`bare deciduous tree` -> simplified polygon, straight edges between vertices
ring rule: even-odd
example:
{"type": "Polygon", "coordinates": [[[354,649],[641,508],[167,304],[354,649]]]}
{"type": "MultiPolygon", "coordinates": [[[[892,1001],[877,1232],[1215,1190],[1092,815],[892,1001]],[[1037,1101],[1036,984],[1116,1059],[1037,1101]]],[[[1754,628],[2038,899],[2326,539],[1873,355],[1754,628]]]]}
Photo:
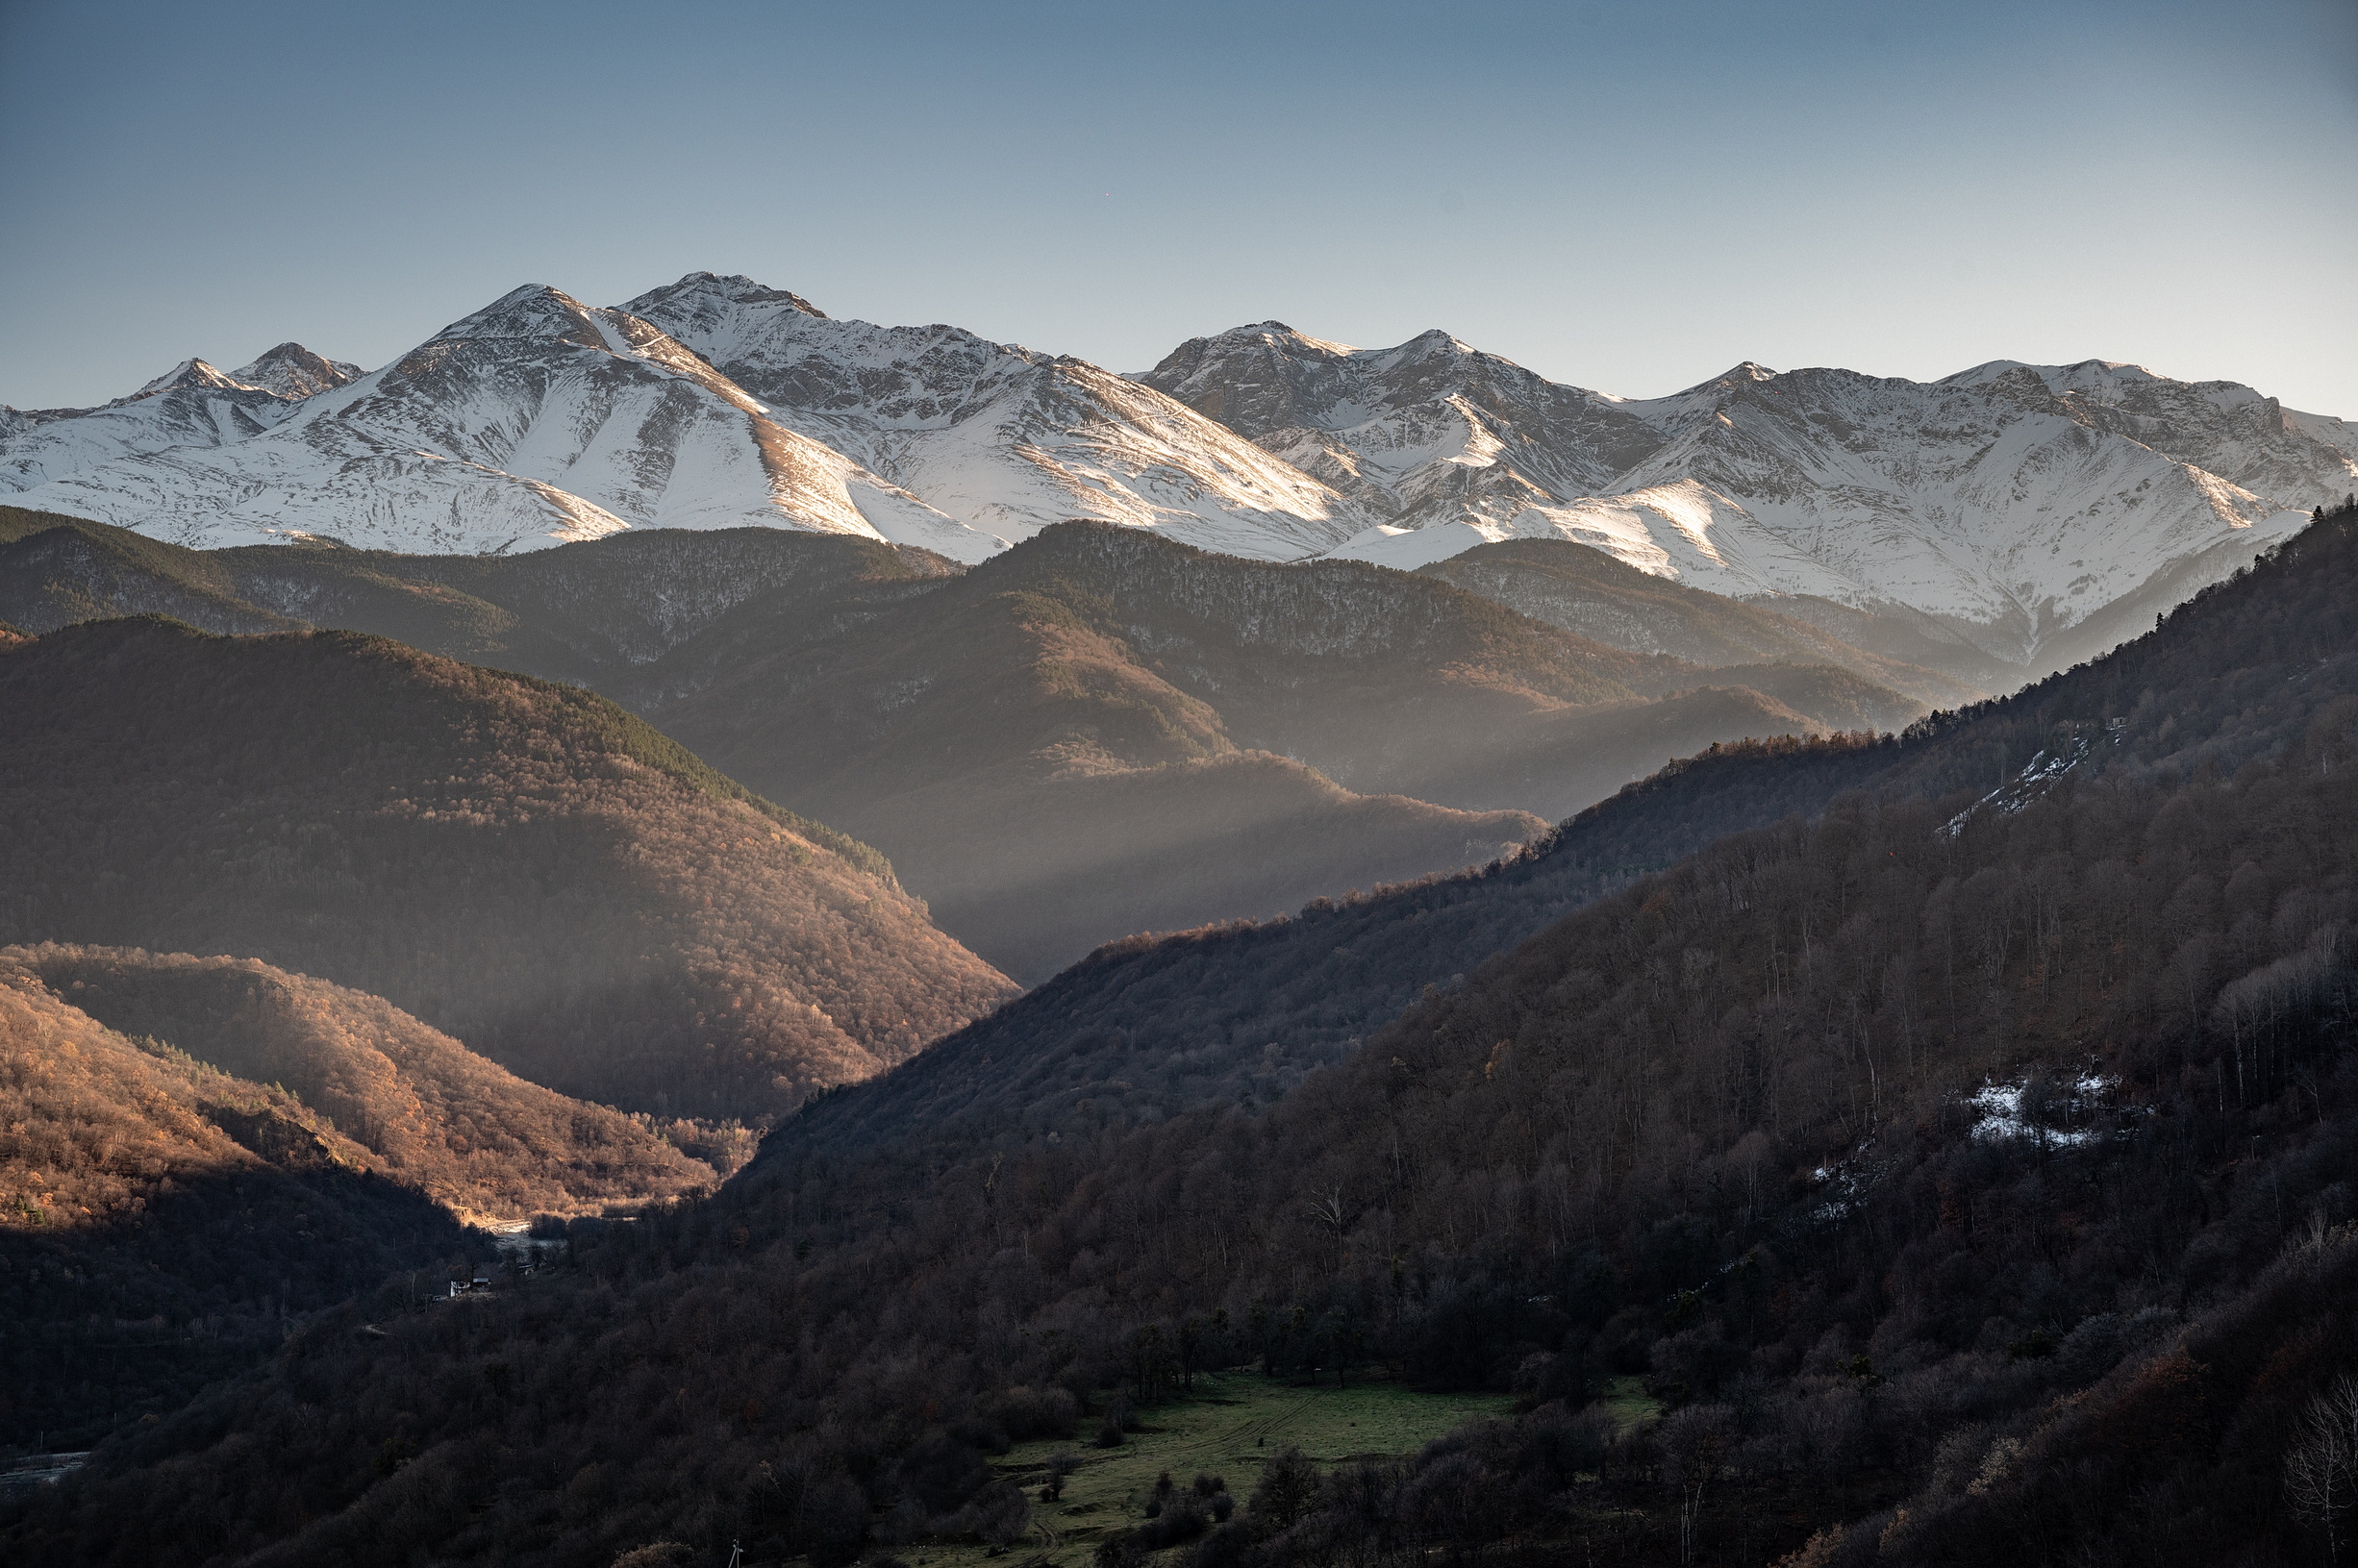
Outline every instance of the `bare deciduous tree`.
{"type": "Polygon", "coordinates": [[[2358,1497],[2358,1378],[2344,1376],[2309,1403],[2285,1460],[2285,1492],[2296,1516],[2323,1526],[2330,1561],[2338,1561],[2339,1523],[2358,1497]]]}

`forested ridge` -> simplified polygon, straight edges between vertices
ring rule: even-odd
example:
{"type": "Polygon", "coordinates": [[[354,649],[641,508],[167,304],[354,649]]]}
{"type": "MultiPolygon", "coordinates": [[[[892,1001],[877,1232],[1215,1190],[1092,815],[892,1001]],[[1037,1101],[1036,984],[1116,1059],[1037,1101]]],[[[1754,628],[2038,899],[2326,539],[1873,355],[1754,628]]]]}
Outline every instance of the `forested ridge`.
{"type": "MultiPolygon", "coordinates": [[[[2358,1364],[2353,924],[2358,918],[2358,512],[2340,513],[2116,657],[1890,747],[1874,787],[1718,841],[1478,965],[1264,1108],[1219,1103],[995,1142],[839,1149],[787,1130],[716,1197],[669,1218],[572,1237],[567,1266],[464,1312],[404,1313],[387,1293],[313,1320],[270,1368],[109,1447],[96,1474],[18,1507],[10,1542],[65,1562],[483,1559],[590,1564],[665,1538],[701,1558],[842,1563],[943,1531],[1003,1530],[1012,1504],[979,1460],[996,1445],[1167,1396],[1189,1363],[1516,1387],[1523,1414],[1282,1495],[1263,1488],[1230,1521],[1104,1532],[1107,1568],[1169,1546],[1192,1568],[1424,1561],[1435,1550],[1521,1561],[2311,1563],[2326,1538],[2285,1485],[2319,1398],[2358,1364]],[[1608,1375],[1642,1376],[1668,1414],[1628,1431],[1588,1405],[1608,1375]]],[[[1019,1078],[1016,1041],[988,1067],[1019,1078]]]]}
{"type": "Polygon", "coordinates": [[[224,639],[154,618],[71,625],[0,653],[0,811],[15,830],[0,837],[0,936],[253,958],[382,997],[526,1078],[565,1093],[658,1114],[752,1118],[792,1108],[815,1087],[869,1074],[1013,992],[1007,980],[934,928],[873,849],[763,801],[612,703],[583,691],[426,656],[384,639],[334,632],[224,639]]]}
{"type": "Polygon", "coordinates": [[[0,505],[0,616],[40,633],[84,620],[161,612],[221,635],[335,627],[384,635],[447,658],[591,686],[633,707],[658,697],[748,636],[786,621],[801,638],[823,637],[961,570],[929,551],[865,539],[756,527],[710,531],[653,530],[516,556],[412,556],[317,542],[198,551],[85,519],[0,505]],[[648,680],[648,667],[676,653],[661,677],[648,680]]]}
{"type": "MultiPolygon", "coordinates": [[[[596,1214],[612,1205],[640,1204],[717,1182],[738,1161],[715,1147],[710,1163],[693,1158],[628,1114],[564,1096],[522,1080],[380,999],[253,960],[39,944],[0,950],[0,971],[36,981],[55,996],[124,1037],[159,1045],[232,1078],[274,1085],[353,1148],[353,1161],[424,1193],[463,1219],[528,1220],[538,1215],[596,1214]]],[[[674,1136],[696,1147],[712,1140],[683,1127],[674,1136]]],[[[750,1153],[750,1134],[736,1139],[750,1153]]]]}
{"type": "Polygon", "coordinates": [[[157,1040],[126,1038],[58,997],[10,950],[0,953],[0,1445],[84,1447],[129,1422],[180,1406],[209,1382],[249,1366],[275,1349],[291,1321],[377,1286],[392,1270],[422,1267],[464,1247],[461,1224],[424,1193],[389,1178],[363,1150],[283,1088],[220,1073],[157,1040]]]}
{"type": "Polygon", "coordinates": [[[39,943],[0,952],[0,1350],[13,1385],[0,1400],[0,1444],[91,1441],[115,1425],[181,1404],[201,1383],[251,1363],[277,1342],[290,1313],[314,1310],[378,1283],[389,1268],[432,1269],[469,1250],[460,1225],[632,1208],[714,1185],[749,1152],[749,1138],[678,1121],[663,1127],[522,1082],[379,999],[252,961],[39,943]]]}
{"type": "MultiPolygon", "coordinates": [[[[1954,676],[1855,647],[1816,625],[1780,612],[1774,602],[1752,604],[1644,573],[1601,550],[1565,539],[1510,539],[1483,544],[1419,569],[1419,575],[1436,577],[1546,623],[1617,647],[1669,655],[1713,668],[1776,662],[1840,666],[1935,707],[1953,707],[1982,694],[1954,676]]],[[[1943,649],[1950,664],[1979,665],[1984,685],[1996,686],[2007,674],[2020,678],[1959,639],[1943,649]]]]}
{"type": "Polygon", "coordinates": [[[1716,745],[1622,789],[1518,852],[1480,870],[1315,902],[1288,919],[1228,922],[1171,936],[1116,942],[884,1077],[831,1095],[803,1113],[798,1133],[834,1144],[921,1136],[953,1149],[1096,1121],[1152,1121],[1196,1100],[1269,1099],[1317,1064],[1338,1059],[1430,986],[1452,986],[1475,966],[1587,904],[1665,868],[1723,834],[1817,814],[1846,790],[1931,799],[1956,791],[2035,797],[2048,765],[2120,773],[2229,771],[2295,738],[2326,701],[2358,691],[2358,669],[2333,560],[2313,553],[2297,570],[2280,560],[2232,594],[2216,587],[2174,612],[2171,635],[2148,636],[2004,698],[1926,716],[1898,737],[1853,734],[1716,745]]]}
{"type": "MultiPolygon", "coordinates": [[[[1898,728],[1922,706],[1858,672],[1877,661],[1803,627],[1754,651],[1713,643],[1703,663],[1591,640],[1429,577],[1338,561],[1281,566],[1222,557],[1107,524],[1064,524],[969,572],[920,550],[779,530],[646,531],[510,558],[401,556],[318,543],[195,552],[102,525],[0,508],[0,613],[40,631],[130,611],[169,613],[218,633],[347,626],[464,660],[589,685],[643,714],[765,795],[882,847],[957,938],[1022,981],[1041,982],[1107,938],[1288,908],[1309,899],[1484,862],[1668,759],[1744,737],[1898,728]]],[[[1663,585],[1625,572],[1593,590],[1629,614],[1657,619],[1663,585]]]]}

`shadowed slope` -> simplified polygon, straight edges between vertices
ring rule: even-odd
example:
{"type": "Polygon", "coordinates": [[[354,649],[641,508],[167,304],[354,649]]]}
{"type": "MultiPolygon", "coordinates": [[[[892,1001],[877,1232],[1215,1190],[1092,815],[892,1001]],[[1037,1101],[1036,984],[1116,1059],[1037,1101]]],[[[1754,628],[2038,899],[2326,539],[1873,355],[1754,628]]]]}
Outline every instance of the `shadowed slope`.
{"type": "MultiPolygon", "coordinates": [[[[666,725],[759,788],[884,844],[949,930],[1023,979],[1043,978],[1110,935],[1285,907],[1319,893],[1490,859],[1543,829],[1526,812],[1451,810],[1415,800],[1353,795],[1299,762],[1242,749],[1228,734],[1220,709],[1165,680],[1091,587],[1055,570],[1054,546],[1077,531],[1068,524],[1010,554],[1034,560],[1031,572],[976,571],[840,638],[756,657],[663,714],[666,725]]],[[[1141,536],[1144,551],[1196,557],[1185,547],[1141,536]]]]}
{"type": "Polygon", "coordinates": [[[764,803],[603,699],[343,633],[223,640],[159,621],[67,627],[0,656],[0,717],[17,743],[0,750],[0,813],[19,830],[0,837],[0,929],[18,936],[251,956],[382,996],[528,1078],[566,1092],[657,1111],[754,1115],[792,1107],[811,1087],[867,1075],[1010,993],[1006,980],[933,928],[872,849],[764,803]]]}
{"type": "Polygon", "coordinates": [[[175,1407],[207,1382],[247,1365],[281,1342],[287,1311],[305,1312],[376,1283],[393,1269],[419,1267],[464,1245],[462,1228],[428,1197],[367,1171],[367,1156],[286,1092],[214,1073],[163,1048],[146,1052],[57,998],[15,961],[0,962],[0,1444],[30,1444],[43,1431],[61,1447],[84,1446],[138,1410],[175,1407]]]}
{"type": "Polygon", "coordinates": [[[920,1137],[954,1151],[1037,1132],[1159,1119],[1190,1104],[1279,1094],[1311,1067],[1335,1060],[1432,985],[1445,985],[1559,919],[1732,833],[1817,815],[1844,792],[1870,787],[1902,798],[1989,792],[1983,810],[2002,812],[2089,766],[2227,774],[2299,738],[2334,702],[2358,699],[2358,555],[2347,511],[2307,534],[2278,560],[2179,609],[2161,631],[2010,698],[1925,719],[1903,738],[1717,747],[1622,790],[1518,856],[1485,870],[1307,908],[1295,918],[1215,927],[1161,940],[1116,943],[884,1078],[825,1099],[779,1135],[833,1149],[920,1137]]]}
{"type": "MultiPolygon", "coordinates": [[[[210,632],[235,634],[330,626],[395,638],[429,653],[598,688],[620,700],[640,702],[640,677],[656,660],[700,638],[707,663],[736,645],[724,629],[751,615],[791,621],[799,637],[825,635],[957,573],[957,564],[921,549],[853,537],[764,528],[640,531],[519,556],[412,556],[314,542],[196,551],[107,524],[0,506],[0,614],[36,633],[88,619],[164,612],[210,632]]],[[[702,663],[682,657],[649,695],[693,681],[702,663]]]]}
{"type": "MultiPolygon", "coordinates": [[[[1615,647],[1668,655],[1712,668],[1767,664],[1831,664],[1931,707],[1953,707],[1985,694],[1949,675],[1868,651],[1766,605],[1749,604],[1641,571],[1603,551],[1568,540],[1516,539],[1485,544],[1419,569],[1419,575],[1434,576],[1533,617],[1615,647]]],[[[1857,610],[1859,619],[1872,623],[1878,618],[1857,610]]],[[[1957,656],[1970,652],[1959,642],[1957,656]]]]}

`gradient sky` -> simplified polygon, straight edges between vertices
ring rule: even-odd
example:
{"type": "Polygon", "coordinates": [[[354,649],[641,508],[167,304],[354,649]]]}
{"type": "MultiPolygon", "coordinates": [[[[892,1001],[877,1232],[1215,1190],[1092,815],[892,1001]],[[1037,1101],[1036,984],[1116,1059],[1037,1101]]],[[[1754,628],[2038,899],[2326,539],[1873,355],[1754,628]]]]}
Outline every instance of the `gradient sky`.
{"type": "Polygon", "coordinates": [[[1560,380],[1642,397],[1694,384],[1744,359],[1929,379],[1987,360],[2130,359],[2175,377],[2241,379],[2307,410],[2358,417],[2358,6],[2349,0],[1843,3],[957,5],[260,3],[0,2],[0,401],[35,408],[117,397],[189,354],[232,367],[286,337],[373,367],[520,282],[547,283],[606,305],[696,268],[747,273],[841,314],[889,323],[939,322],[1136,371],[1189,336],[1272,317],[1325,338],[1386,346],[1435,325],[1560,380]]]}

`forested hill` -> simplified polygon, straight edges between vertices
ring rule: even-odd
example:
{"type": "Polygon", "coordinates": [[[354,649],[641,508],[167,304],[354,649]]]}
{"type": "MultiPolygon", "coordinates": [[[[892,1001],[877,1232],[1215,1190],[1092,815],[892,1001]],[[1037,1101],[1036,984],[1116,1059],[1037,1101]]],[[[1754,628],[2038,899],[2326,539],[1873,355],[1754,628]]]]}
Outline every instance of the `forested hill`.
{"type": "Polygon", "coordinates": [[[0,950],[0,1445],[20,1450],[47,1432],[63,1448],[84,1448],[143,1413],[180,1406],[206,1384],[255,1363],[279,1346],[290,1321],[377,1285],[392,1270],[424,1267],[465,1245],[461,1222],[426,1194],[370,1169],[367,1155],[285,1090],[217,1072],[156,1041],[134,1042],[55,995],[10,952],[0,950]]]}
{"type": "MultiPolygon", "coordinates": [[[[163,611],[221,633],[338,625],[394,637],[432,653],[590,685],[641,713],[766,796],[882,847],[943,929],[1008,973],[1037,983],[1112,937],[1292,908],[1309,899],[1482,863],[1669,758],[1748,736],[1895,728],[1922,706],[1840,663],[1858,655],[1718,668],[1593,641],[1430,578],[1341,561],[1284,566],[1202,552],[1141,531],[1079,522],[1053,527],[969,573],[922,550],[774,530],[643,531],[514,558],[400,556],[314,543],[195,552],[102,525],[0,507],[0,614],[44,632],[97,615],[163,611]]],[[[1642,616],[1664,590],[1623,574],[1595,591],[1642,616]]]]}
{"type": "Polygon", "coordinates": [[[424,1193],[465,1221],[505,1221],[600,1213],[610,1205],[646,1203],[715,1184],[734,1168],[729,1154],[715,1150],[712,1163],[690,1157],[639,1119],[527,1083],[378,998],[252,960],[47,943],[0,949],[0,975],[34,983],[127,1038],[233,1078],[275,1086],[348,1145],[353,1163],[424,1193]]]}
{"type": "Polygon", "coordinates": [[[772,1154],[808,1145],[846,1149],[908,1139],[952,1151],[1154,1122],[1200,1104],[1268,1105],[1319,1065],[1339,1060],[1432,987],[1455,984],[1483,960],[1561,917],[1726,833],[1816,809],[1890,764],[1897,743],[1856,735],[1719,746],[1584,813],[1531,848],[1480,870],[1316,901],[1293,915],[1116,941],[878,1079],[830,1092],[772,1134],[772,1154]]]}
{"type": "Polygon", "coordinates": [[[2061,776],[2233,769],[2295,738],[2335,695],[2358,692],[2358,660],[2335,563],[2347,511],[2235,582],[2205,590],[2149,635],[2011,697],[1922,720],[1895,741],[1851,737],[1719,747],[1622,790],[1518,856],[1481,871],[1311,906],[1290,919],[1222,925],[1166,938],[1116,943],[886,1077],[827,1097],[779,1135],[837,1147],[922,1135],[949,1148],[1156,1118],[1205,1102],[1266,1103],[1317,1064],[1338,1059],[1431,985],[1447,986],[1548,923],[1730,833],[1816,814],[1845,790],[1868,790],[1969,806],[1975,797],[2013,786],[1983,809],[2004,810],[2061,776]]]}
{"type": "Polygon", "coordinates": [[[873,850],[761,801],[602,697],[426,656],[387,640],[342,633],[220,638],[155,619],[72,625],[0,653],[0,937],[252,957],[383,997],[537,1083],[653,1113],[754,1116],[791,1108],[814,1087],[871,1074],[1013,993],[1012,983],[933,927],[873,850]]]}
{"type": "Polygon", "coordinates": [[[1424,1002],[1260,1114],[1205,1106],[1157,1123],[953,1155],[889,1145],[856,1157],[782,1141],[706,1207],[574,1244],[570,1264],[481,1314],[406,1313],[390,1293],[313,1324],[271,1368],[105,1450],[93,1474],[19,1506],[7,1544],[41,1561],[521,1559],[590,1568],[654,1540],[684,1542],[694,1560],[835,1564],[1024,1516],[981,1457],[1015,1434],[1070,1434],[1078,1409],[1169,1398],[1186,1363],[1517,1389],[1521,1413],[1290,1495],[1260,1494],[1228,1521],[1091,1520],[1112,1565],[1176,1543],[1189,1568],[1506,1561],[1959,1563],[2013,1560],[2028,1541],[2054,1561],[2307,1564],[2326,1544],[2284,1488],[2312,1402],[2358,1366],[2358,981],[2345,935],[2358,917],[2358,512],[2347,513],[2170,618],[2118,685],[2100,666],[1945,734],[1963,769],[2039,734],[2067,767],[2011,756],[2012,789],[1846,794],[1819,815],[1737,834],[1550,928],[1424,1002]],[[1594,1399],[1613,1377],[1640,1378],[1664,1418],[1631,1429],[1594,1399]],[[2069,699],[2092,704],[2112,766],[2079,752],[2069,699]]]}
{"type": "Polygon", "coordinates": [[[107,524],[0,505],[0,616],[37,633],[89,619],[160,612],[224,635],[331,627],[372,633],[445,657],[593,687],[627,704],[640,704],[696,673],[753,629],[787,621],[804,640],[822,637],[958,573],[957,565],[919,548],[758,526],[715,531],[651,530],[516,556],[414,556],[315,543],[194,551],[107,524]],[[648,666],[692,643],[708,653],[685,653],[643,691],[648,666]]]}
{"type": "Polygon", "coordinates": [[[1619,648],[1664,654],[1712,667],[1772,663],[1829,664],[1845,668],[1937,708],[1953,707],[2020,684],[2028,671],[2001,664],[1952,635],[1934,640],[1944,630],[1928,618],[1851,613],[1883,641],[1913,639],[1929,645],[1950,673],[1869,651],[1773,607],[1786,601],[1748,602],[1641,571],[1602,550],[1563,538],[1513,539],[1482,544],[1418,569],[1418,575],[1435,577],[1539,620],[1619,648]],[[1979,684],[1969,686],[1953,672],[1969,669],[1979,684]]]}
{"type": "Polygon", "coordinates": [[[781,617],[772,648],[746,637],[705,686],[656,710],[666,731],[767,795],[878,843],[961,939],[1027,981],[1043,980],[1110,937],[1293,907],[1310,898],[1487,861],[1543,829],[1529,813],[1565,814],[1676,756],[1719,739],[1903,723],[1919,706],[1839,669],[1792,667],[1726,673],[1609,647],[1530,619],[1441,582],[1353,563],[1271,564],[1222,557],[1133,529],[1079,522],[1055,525],[959,578],[817,643],[781,617]]]}
{"type": "Polygon", "coordinates": [[[0,1445],[24,1445],[45,1431],[63,1447],[85,1446],[119,1423],[185,1401],[201,1383],[254,1362],[281,1338],[289,1312],[309,1312],[375,1285],[389,1270],[436,1266],[469,1246],[459,1224],[580,1214],[671,1198],[717,1183],[735,1151],[714,1150],[715,1165],[686,1156],[645,1122],[524,1083],[379,999],[247,960],[44,944],[0,949],[0,1318],[9,1328],[0,1344],[0,1445]]]}

